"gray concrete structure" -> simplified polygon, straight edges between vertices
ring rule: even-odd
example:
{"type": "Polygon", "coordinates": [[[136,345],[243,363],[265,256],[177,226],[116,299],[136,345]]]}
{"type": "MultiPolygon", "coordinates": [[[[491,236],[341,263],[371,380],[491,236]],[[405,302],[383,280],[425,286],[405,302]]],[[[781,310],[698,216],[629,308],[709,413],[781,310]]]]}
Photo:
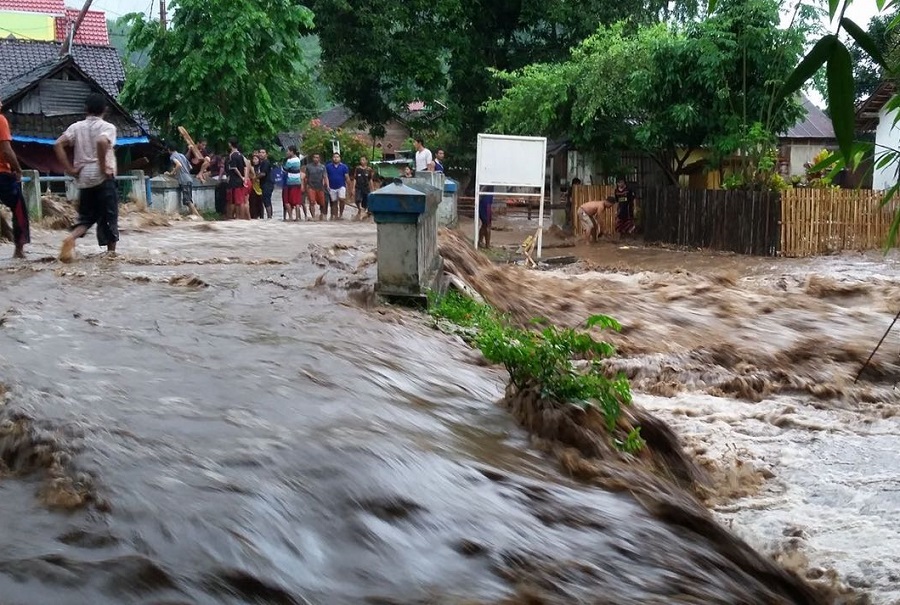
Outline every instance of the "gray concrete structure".
{"type": "Polygon", "coordinates": [[[404,179],[403,184],[391,183],[369,195],[368,205],[377,226],[377,276],[376,293],[388,299],[398,299],[422,303],[425,299],[429,290],[437,289],[443,262],[437,251],[437,210],[441,202],[442,190],[423,179],[404,179]]]}
{"type": "MultiPolygon", "coordinates": [[[[149,202],[150,209],[154,211],[169,214],[183,212],[178,185],[175,179],[162,176],[150,178],[150,186],[151,198],[149,202]]],[[[218,181],[211,179],[204,183],[194,178],[193,191],[193,200],[199,211],[215,210],[215,192],[218,181]]]]}
{"type": "Polygon", "coordinates": [[[417,171],[414,178],[437,188],[442,191],[442,197],[441,202],[437,210],[437,219],[438,227],[455,228],[458,224],[458,184],[443,173],[439,172],[423,171],[417,171]]]}

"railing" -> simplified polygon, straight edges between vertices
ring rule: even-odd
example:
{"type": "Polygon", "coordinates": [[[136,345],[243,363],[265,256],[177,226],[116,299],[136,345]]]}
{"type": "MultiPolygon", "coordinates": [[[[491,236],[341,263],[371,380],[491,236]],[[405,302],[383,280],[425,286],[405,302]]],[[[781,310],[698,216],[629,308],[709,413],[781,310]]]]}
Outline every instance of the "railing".
{"type": "MultiPolygon", "coordinates": [[[[42,205],[41,198],[44,193],[41,186],[45,184],[62,183],[66,185],[66,196],[71,199],[77,198],[77,192],[74,186],[75,179],[70,176],[42,176],[36,171],[23,171],[23,191],[30,216],[35,219],[42,219],[42,205]]],[[[150,198],[149,180],[143,171],[132,171],[131,173],[116,176],[115,179],[121,202],[129,199],[146,204],[150,198]]]]}

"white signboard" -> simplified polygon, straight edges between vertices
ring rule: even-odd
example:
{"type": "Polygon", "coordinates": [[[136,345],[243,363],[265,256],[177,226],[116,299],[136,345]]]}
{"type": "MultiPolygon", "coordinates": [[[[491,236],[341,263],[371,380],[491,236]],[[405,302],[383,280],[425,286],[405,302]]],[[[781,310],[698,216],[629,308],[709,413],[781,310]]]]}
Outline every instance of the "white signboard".
{"type": "Polygon", "coordinates": [[[475,247],[478,247],[480,197],[485,194],[484,187],[520,187],[539,188],[541,193],[518,193],[505,195],[494,191],[488,192],[496,199],[531,197],[539,197],[537,258],[541,258],[544,209],[544,199],[547,158],[546,154],[547,142],[546,137],[533,137],[485,134],[479,134],[477,144],[475,206],[475,247]]]}

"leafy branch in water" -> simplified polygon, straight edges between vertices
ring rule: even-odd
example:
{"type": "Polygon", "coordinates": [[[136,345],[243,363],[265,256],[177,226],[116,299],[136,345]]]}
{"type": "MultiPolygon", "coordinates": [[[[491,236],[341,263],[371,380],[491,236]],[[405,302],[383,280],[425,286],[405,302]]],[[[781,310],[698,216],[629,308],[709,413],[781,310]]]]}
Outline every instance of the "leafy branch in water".
{"type": "MultiPolygon", "coordinates": [[[[503,365],[509,374],[511,383],[520,391],[536,385],[544,398],[565,404],[577,405],[583,409],[593,406],[602,414],[607,429],[614,434],[624,406],[632,402],[631,388],[624,374],[609,379],[603,372],[600,362],[615,353],[613,346],[605,342],[595,340],[587,331],[553,326],[545,319],[533,319],[534,329],[517,328],[505,317],[487,305],[452,291],[442,297],[432,296],[429,307],[429,314],[440,322],[448,322],[491,362],[503,365]]],[[[614,439],[615,445],[621,450],[632,453],[639,451],[645,444],[637,427],[623,439],[614,439]]],[[[609,316],[595,315],[587,320],[585,327],[621,330],[620,324],[609,316]]]]}

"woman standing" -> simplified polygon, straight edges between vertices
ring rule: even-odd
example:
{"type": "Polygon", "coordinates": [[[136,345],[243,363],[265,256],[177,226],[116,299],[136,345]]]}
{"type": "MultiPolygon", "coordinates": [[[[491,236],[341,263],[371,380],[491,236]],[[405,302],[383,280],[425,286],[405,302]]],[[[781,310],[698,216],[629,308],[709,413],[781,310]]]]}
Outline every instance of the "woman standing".
{"type": "Polygon", "coordinates": [[[250,215],[251,219],[260,219],[264,217],[262,190],[262,184],[260,180],[260,158],[258,153],[254,153],[251,158],[250,178],[251,182],[251,187],[249,195],[250,215]]]}

